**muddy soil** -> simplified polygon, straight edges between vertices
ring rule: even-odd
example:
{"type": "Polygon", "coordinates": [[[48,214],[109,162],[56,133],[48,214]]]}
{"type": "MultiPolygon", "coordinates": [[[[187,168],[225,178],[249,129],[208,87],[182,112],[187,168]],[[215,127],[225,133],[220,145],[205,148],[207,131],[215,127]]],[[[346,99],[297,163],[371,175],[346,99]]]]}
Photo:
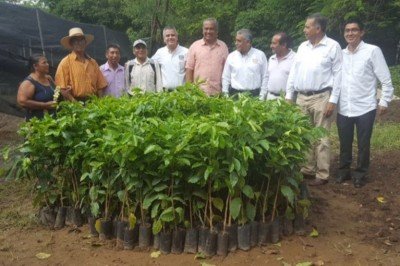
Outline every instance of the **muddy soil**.
{"type": "MultiPolygon", "coordinates": [[[[25,186],[11,181],[0,183],[0,265],[200,265],[204,263],[215,265],[295,265],[302,262],[311,262],[317,265],[400,265],[400,151],[382,152],[374,151],[372,155],[370,179],[367,185],[360,189],[355,189],[350,181],[340,185],[331,182],[323,187],[309,188],[313,204],[307,224],[305,236],[293,235],[285,238],[277,245],[269,245],[265,247],[256,247],[247,252],[237,251],[224,258],[216,256],[210,259],[195,259],[194,254],[170,255],[162,255],[157,258],[150,258],[151,251],[128,250],[124,251],[115,249],[115,240],[102,241],[89,237],[89,229],[86,224],[78,230],[68,227],[58,231],[53,231],[37,225],[34,215],[37,211],[32,207],[32,196],[25,186]],[[41,260],[35,256],[41,252],[51,254],[49,258],[41,260]],[[315,238],[308,236],[314,227],[320,235],[315,238]]],[[[16,117],[0,114],[0,149],[6,145],[18,143],[21,139],[16,133],[18,126],[23,120],[16,117]]],[[[393,103],[387,116],[381,119],[381,122],[400,122],[400,101],[393,103]]],[[[336,173],[337,156],[332,156],[332,176],[336,173]]]]}

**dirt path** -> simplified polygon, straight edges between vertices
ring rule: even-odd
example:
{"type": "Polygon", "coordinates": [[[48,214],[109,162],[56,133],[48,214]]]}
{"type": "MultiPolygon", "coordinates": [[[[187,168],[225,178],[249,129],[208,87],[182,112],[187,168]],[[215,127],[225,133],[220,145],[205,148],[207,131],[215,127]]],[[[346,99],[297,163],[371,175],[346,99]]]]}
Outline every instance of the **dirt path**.
{"type": "MultiPolygon", "coordinates": [[[[321,188],[313,188],[310,192],[313,204],[305,236],[292,235],[283,239],[280,244],[254,248],[248,252],[239,251],[229,254],[226,258],[216,257],[205,260],[195,260],[193,255],[163,255],[154,259],[150,258],[150,251],[121,251],[115,249],[113,240],[102,242],[88,237],[89,231],[86,225],[81,228],[81,232],[71,231],[71,226],[55,232],[36,225],[28,185],[12,182],[0,183],[0,265],[166,265],[200,265],[204,262],[214,265],[295,265],[302,262],[312,262],[318,265],[400,265],[400,173],[399,166],[400,150],[384,153],[374,153],[372,158],[371,173],[372,179],[363,189],[354,189],[351,183],[339,185],[331,183],[321,188]],[[34,256],[41,251],[52,255],[48,259],[40,260],[34,256]],[[320,235],[315,238],[308,236],[314,226],[320,235]]],[[[0,120],[0,148],[6,144],[20,141],[15,132],[22,119],[1,115],[0,120]]],[[[395,121],[400,115],[400,103],[390,115],[395,121]]],[[[336,167],[337,156],[333,161],[332,170],[336,167]]]]}

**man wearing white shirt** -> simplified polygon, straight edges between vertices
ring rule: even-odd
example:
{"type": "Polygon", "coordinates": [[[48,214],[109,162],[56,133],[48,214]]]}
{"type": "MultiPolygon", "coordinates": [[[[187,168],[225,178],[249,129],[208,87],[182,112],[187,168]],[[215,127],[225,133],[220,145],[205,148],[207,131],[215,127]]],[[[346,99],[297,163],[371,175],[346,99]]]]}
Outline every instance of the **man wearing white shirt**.
{"type": "Polygon", "coordinates": [[[174,27],[167,26],[163,30],[163,36],[166,46],[159,49],[157,51],[153,56],[152,59],[156,61],[160,64],[161,68],[162,78],[164,90],[165,89],[169,91],[173,90],[177,87],[183,85],[185,82],[185,68],[186,60],[188,49],[178,44],[178,33],[174,27]]]}
{"type": "Polygon", "coordinates": [[[279,32],[274,35],[271,41],[270,47],[274,54],[270,58],[268,62],[268,73],[269,73],[267,90],[268,90],[267,96],[267,100],[271,100],[279,98],[281,94],[286,92],[286,88],[287,82],[291,67],[294,61],[296,53],[292,51],[291,47],[292,43],[292,39],[284,32],[279,32]]]}
{"type": "Polygon", "coordinates": [[[365,183],[370,162],[370,143],[376,111],[380,116],[386,112],[388,105],[392,98],[394,89],[392,85],[390,73],[384,57],[380,48],[374,45],[368,44],[361,41],[364,34],[364,26],[362,22],[357,20],[350,20],[345,24],[344,35],[345,39],[348,45],[343,51],[342,84],[339,101],[338,109],[337,124],[340,143],[340,159],[338,176],[336,180],[339,184],[353,177],[353,183],[356,188],[362,187],[365,183]],[[357,165],[352,175],[350,169],[352,161],[352,146],[354,135],[354,127],[356,128],[358,149],[357,165]],[[378,105],[376,99],[378,79],[382,85],[382,94],[378,105]]]}
{"type": "Polygon", "coordinates": [[[237,32],[235,43],[236,50],[228,55],[224,68],[222,76],[222,90],[224,94],[233,95],[239,93],[248,92],[253,96],[260,97],[260,91],[266,95],[268,78],[268,63],[265,54],[261,51],[252,47],[252,35],[249,29],[242,29],[237,32]]]}
{"type": "MultiPolygon", "coordinates": [[[[313,125],[319,127],[323,127],[329,131],[333,117],[333,113],[339,97],[341,82],[342,51],[340,45],[332,39],[326,36],[327,19],[319,14],[313,14],[307,18],[305,25],[304,32],[308,40],[304,42],[299,46],[294,63],[290,72],[287,84],[286,97],[287,101],[293,101],[294,93],[297,93],[297,103],[301,108],[303,112],[309,116],[313,125]]],[[[309,176],[316,177],[308,184],[312,186],[324,185],[328,182],[330,162],[330,147],[329,138],[326,136],[318,141],[311,149],[308,155],[307,163],[301,170],[305,177],[309,176]]]]}

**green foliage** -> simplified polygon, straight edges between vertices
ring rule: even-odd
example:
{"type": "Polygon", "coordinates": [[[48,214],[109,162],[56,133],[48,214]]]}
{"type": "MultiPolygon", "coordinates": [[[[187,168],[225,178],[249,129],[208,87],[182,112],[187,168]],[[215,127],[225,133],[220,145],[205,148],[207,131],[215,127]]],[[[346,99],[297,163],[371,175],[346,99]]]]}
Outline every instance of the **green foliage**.
{"type": "Polygon", "coordinates": [[[177,27],[181,43],[188,46],[195,40],[202,37],[202,22],[205,18],[214,17],[219,21],[219,37],[226,42],[229,46],[234,47],[233,37],[238,29],[243,28],[251,29],[255,37],[253,41],[254,46],[268,53],[270,40],[275,32],[284,31],[294,38],[295,47],[305,40],[303,32],[305,18],[310,14],[317,12],[321,12],[329,18],[328,35],[345,45],[343,37],[343,22],[352,17],[358,17],[365,21],[366,27],[366,41],[376,44],[381,47],[389,63],[394,65],[397,46],[400,40],[400,25],[398,21],[400,10],[400,0],[386,1],[336,0],[325,0],[321,1],[311,0],[298,1],[294,0],[264,0],[248,1],[236,0],[232,1],[222,0],[203,0],[199,1],[181,0],[150,0],[146,1],[134,0],[40,0],[37,6],[44,6],[52,13],[71,20],[87,23],[101,24],[111,28],[127,32],[130,39],[143,38],[149,42],[150,50],[154,52],[154,48],[163,45],[162,30],[166,25],[173,25],[177,27]]]}
{"type": "Polygon", "coordinates": [[[261,101],[243,94],[237,100],[223,97],[208,97],[194,85],[188,84],[174,92],[159,94],[145,94],[137,93],[132,97],[91,99],[84,107],[79,103],[62,103],[56,119],[47,116],[42,120],[34,119],[22,126],[20,133],[25,139],[19,150],[22,154],[16,161],[12,173],[18,177],[38,179],[38,185],[35,190],[38,204],[59,205],[68,204],[83,208],[94,216],[112,217],[114,213],[119,213],[119,218],[125,220],[140,219],[142,224],[149,220],[153,221],[153,233],[172,230],[178,226],[193,226],[196,221],[212,228],[214,223],[223,219],[225,225],[230,217],[240,223],[261,219],[265,220],[266,215],[284,214],[295,207],[301,179],[299,168],[304,161],[304,153],[315,138],[321,135],[320,131],[311,127],[307,118],[295,106],[282,101],[261,101]]]}

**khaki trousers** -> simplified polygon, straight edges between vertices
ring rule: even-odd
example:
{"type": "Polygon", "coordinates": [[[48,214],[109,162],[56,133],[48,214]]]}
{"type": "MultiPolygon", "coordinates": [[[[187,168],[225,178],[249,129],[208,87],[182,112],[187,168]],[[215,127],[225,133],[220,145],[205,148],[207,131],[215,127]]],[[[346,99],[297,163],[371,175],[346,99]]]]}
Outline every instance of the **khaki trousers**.
{"type": "MultiPolygon", "coordinates": [[[[300,171],[303,173],[309,175],[314,175],[315,173],[316,178],[327,180],[329,176],[330,160],[330,146],[329,137],[327,136],[314,143],[307,155],[307,162],[300,171]]],[[[299,93],[297,97],[297,102],[304,114],[308,115],[312,124],[316,127],[323,127],[329,131],[335,115],[328,117],[324,117],[324,112],[330,96],[330,92],[327,91],[322,93],[309,96],[306,96],[299,93]]]]}

